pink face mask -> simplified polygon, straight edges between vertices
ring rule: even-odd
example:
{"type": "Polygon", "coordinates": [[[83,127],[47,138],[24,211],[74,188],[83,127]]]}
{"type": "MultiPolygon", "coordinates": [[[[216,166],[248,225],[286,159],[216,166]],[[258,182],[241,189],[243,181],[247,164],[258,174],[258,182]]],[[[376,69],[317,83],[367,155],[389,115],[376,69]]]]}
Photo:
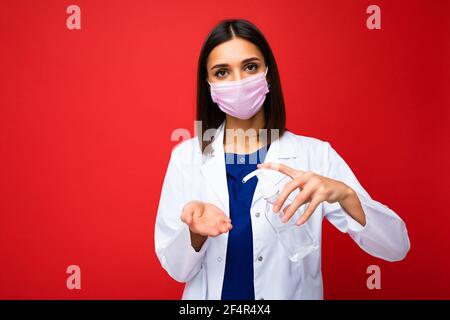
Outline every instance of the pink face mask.
{"type": "Polygon", "coordinates": [[[256,114],[260,109],[264,102],[266,94],[269,92],[266,76],[268,69],[267,67],[265,72],[254,75],[241,80],[221,82],[214,83],[210,83],[211,95],[213,102],[217,103],[217,104],[222,111],[234,117],[245,120],[250,118],[256,114]]]}

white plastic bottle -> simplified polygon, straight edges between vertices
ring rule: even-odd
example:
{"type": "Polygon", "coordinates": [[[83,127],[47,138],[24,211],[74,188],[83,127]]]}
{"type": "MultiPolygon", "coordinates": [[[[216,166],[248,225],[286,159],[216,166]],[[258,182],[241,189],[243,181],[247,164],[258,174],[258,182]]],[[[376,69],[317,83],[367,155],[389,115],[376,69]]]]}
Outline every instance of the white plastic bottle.
{"type": "Polygon", "coordinates": [[[284,215],[283,209],[290,204],[285,202],[278,213],[273,212],[272,206],[280,193],[278,188],[274,184],[267,175],[264,174],[264,170],[270,170],[268,169],[257,169],[244,177],[242,182],[245,183],[254,176],[257,176],[260,184],[260,189],[263,197],[266,201],[265,216],[275,232],[279,241],[286,252],[290,260],[295,262],[303,258],[319,248],[319,245],[311,233],[306,221],[303,225],[299,226],[295,224],[305,209],[306,205],[302,205],[290,219],[285,223],[281,220],[284,215]]]}

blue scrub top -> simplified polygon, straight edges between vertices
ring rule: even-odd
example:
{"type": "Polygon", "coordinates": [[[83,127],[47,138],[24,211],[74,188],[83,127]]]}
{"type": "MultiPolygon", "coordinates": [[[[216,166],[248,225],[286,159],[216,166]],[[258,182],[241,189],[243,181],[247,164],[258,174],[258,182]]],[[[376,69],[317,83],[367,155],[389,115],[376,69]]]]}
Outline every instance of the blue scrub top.
{"type": "Polygon", "coordinates": [[[242,183],[243,177],[249,173],[257,169],[257,164],[263,162],[270,144],[250,154],[243,154],[225,153],[226,172],[229,197],[230,218],[232,222],[233,227],[229,232],[228,238],[225,271],[221,298],[224,300],[255,300],[255,295],[254,290],[253,247],[252,226],[251,221],[250,210],[254,192],[257,184],[257,178],[252,178],[246,183],[242,183]]]}

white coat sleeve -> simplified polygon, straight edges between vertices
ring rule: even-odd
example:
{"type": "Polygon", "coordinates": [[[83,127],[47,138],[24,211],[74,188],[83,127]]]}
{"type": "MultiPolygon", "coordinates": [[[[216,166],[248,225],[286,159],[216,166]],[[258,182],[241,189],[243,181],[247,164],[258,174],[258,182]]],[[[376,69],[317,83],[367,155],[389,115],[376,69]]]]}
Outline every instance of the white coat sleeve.
{"type": "Polygon", "coordinates": [[[348,233],[353,240],[366,252],[373,256],[389,261],[398,261],[404,259],[410,248],[410,243],[407,230],[404,222],[395,212],[385,205],[377,201],[373,200],[359,182],[350,168],[344,160],[332,147],[328,142],[324,142],[324,176],[343,182],[352,188],[356,192],[361,204],[366,217],[366,223],[364,227],[343,210],[339,203],[332,203],[324,202],[323,209],[323,215],[338,229],[342,232],[348,233]]]}
{"type": "Polygon", "coordinates": [[[188,202],[195,199],[189,199],[190,193],[189,183],[185,178],[190,173],[183,172],[187,170],[176,147],[172,152],[166,174],[164,180],[157,213],[154,236],[156,254],[162,266],[174,280],[181,282],[187,282],[199,272],[209,242],[207,239],[199,252],[195,251],[191,244],[190,234],[188,226],[181,219],[181,215],[184,205],[188,202]]]}

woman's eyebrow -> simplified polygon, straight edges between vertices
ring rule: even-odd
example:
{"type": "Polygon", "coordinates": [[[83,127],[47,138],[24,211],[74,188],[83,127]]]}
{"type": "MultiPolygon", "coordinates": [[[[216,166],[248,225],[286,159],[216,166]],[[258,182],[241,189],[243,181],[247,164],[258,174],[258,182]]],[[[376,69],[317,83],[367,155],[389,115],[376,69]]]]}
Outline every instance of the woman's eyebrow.
{"type": "MultiPolygon", "coordinates": [[[[240,63],[243,64],[247,63],[251,61],[260,60],[258,57],[253,57],[245,59],[240,63]]],[[[223,64],[217,64],[212,67],[211,66],[211,70],[217,68],[226,67],[230,66],[229,65],[225,63],[223,64]]]]}
{"type": "Polygon", "coordinates": [[[256,60],[261,60],[257,57],[250,57],[252,58],[248,58],[244,60],[243,60],[241,64],[244,64],[248,62],[256,60]]]}

